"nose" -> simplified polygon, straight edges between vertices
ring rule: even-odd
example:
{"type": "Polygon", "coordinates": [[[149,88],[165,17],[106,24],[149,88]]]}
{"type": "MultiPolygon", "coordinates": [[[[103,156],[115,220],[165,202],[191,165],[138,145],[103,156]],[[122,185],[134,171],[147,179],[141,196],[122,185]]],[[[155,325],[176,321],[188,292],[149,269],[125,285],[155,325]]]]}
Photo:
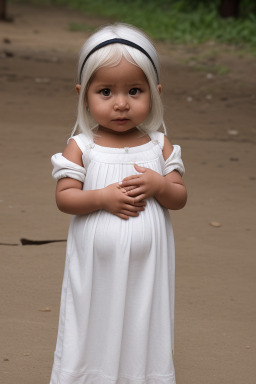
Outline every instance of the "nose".
{"type": "Polygon", "coordinates": [[[126,96],[124,95],[118,95],[115,100],[114,109],[115,111],[120,110],[122,111],[130,109],[129,108],[129,104],[126,96]]]}

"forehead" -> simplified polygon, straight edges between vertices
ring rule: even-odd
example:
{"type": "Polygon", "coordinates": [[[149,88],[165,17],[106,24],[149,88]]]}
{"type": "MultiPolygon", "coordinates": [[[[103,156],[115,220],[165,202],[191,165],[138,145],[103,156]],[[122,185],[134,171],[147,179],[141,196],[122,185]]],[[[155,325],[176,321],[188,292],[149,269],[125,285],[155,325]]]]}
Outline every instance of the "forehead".
{"type": "Polygon", "coordinates": [[[140,83],[147,83],[147,79],[144,73],[141,68],[123,58],[122,58],[119,64],[112,66],[105,66],[98,69],[93,76],[92,81],[98,82],[109,83],[118,83],[122,84],[123,83],[127,84],[140,83]]]}

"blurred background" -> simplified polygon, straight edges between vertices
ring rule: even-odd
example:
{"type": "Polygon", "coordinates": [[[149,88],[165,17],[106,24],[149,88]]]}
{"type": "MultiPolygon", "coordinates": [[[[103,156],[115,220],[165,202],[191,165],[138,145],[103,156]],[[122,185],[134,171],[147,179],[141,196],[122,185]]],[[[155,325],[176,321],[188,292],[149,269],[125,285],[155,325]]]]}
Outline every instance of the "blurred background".
{"type": "MultiPolygon", "coordinates": [[[[65,6],[71,9],[75,9],[88,14],[92,14],[130,23],[131,23],[143,29],[155,39],[168,40],[175,44],[192,43],[201,43],[211,39],[224,43],[241,44],[249,46],[253,49],[256,44],[256,2],[253,0],[215,0],[211,1],[197,0],[150,0],[146,1],[140,0],[32,0],[23,1],[17,0],[13,3],[22,4],[26,3],[38,5],[46,5],[65,6]]],[[[7,0],[0,0],[0,17],[3,19],[8,19],[7,0]]],[[[74,23],[70,23],[70,30],[86,29],[86,25],[74,23]]]]}
{"type": "Polygon", "coordinates": [[[66,240],[70,216],[58,211],[55,204],[55,182],[51,176],[51,155],[64,149],[76,119],[77,97],[75,90],[78,53],[85,39],[99,26],[117,21],[132,23],[146,31],[154,41],[160,56],[166,126],[172,143],[181,145],[186,171],[184,179],[188,189],[189,199],[186,207],[180,211],[170,212],[175,232],[176,254],[175,364],[178,384],[255,384],[256,371],[255,296],[256,238],[255,230],[256,160],[256,2],[251,0],[220,0],[216,1],[160,0],[56,0],[6,1],[0,0],[0,200],[0,334],[0,382],[4,384],[41,384],[49,382],[57,332],[61,285],[65,259],[66,240]],[[31,245],[22,245],[21,238],[31,239],[31,245]]]}

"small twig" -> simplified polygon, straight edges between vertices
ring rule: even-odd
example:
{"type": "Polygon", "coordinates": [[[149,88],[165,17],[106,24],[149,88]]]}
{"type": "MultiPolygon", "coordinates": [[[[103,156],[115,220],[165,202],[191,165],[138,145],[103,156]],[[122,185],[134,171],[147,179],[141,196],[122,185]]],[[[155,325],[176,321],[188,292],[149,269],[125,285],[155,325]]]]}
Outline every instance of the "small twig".
{"type": "Polygon", "coordinates": [[[32,240],[24,238],[21,238],[20,241],[20,243],[10,243],[0,242],[0,246],[19,246],[21,242],[21,245],[41,245],[50,243],[61,242],[66,242],[66,240],[32,240]]]}
{"type": "Polygon", "coordinates": [[[17,243],[4,243],[0,242],[0,247],[1,245],[6,246],[17,246],[21,244],[17,243]]]}
{"type": "Polygon", "coordinates": [[[32,240],[24,238],[21,238],[20,240],[22,245],[41,245],[50,243],[59,242],[66,242],[66,240],[32,240]]]}

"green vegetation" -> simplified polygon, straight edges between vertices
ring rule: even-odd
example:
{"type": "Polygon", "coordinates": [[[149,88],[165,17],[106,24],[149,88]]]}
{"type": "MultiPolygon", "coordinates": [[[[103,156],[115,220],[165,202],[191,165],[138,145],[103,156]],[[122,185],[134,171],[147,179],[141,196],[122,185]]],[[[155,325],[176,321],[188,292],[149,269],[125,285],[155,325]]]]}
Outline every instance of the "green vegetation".
{"type": "Polygon", "coordinates": [[[84,24],[80,24],[75,22],[71,22],[69,25],[69,27],[70,31],[77,32],[75,31],[80,31],[93,32],[94,30],[94,28],[90,26],[84,24]]]}
{"type": "MultiPolygon", "coordinates": [[[[130,23],[139,27],[146,31],[152,38],[160,40],[167,40],[177,44],[196,44],[208,41],[213,41],[246,47],[254,51],[256,50],[256,6],[255,1],[249,0],[241,0],[240,11],[240,17],[236,19],[233,18],[223,19],[219,16],[218,12],[220,0],[214,0],[210,2],[206,2],[202,0],[134,0],[27,0],[27,2],[39,4],[63,5],[74,9],[78,9],[88,14],[92,14],[109,18],[113,21],[120,21],[130,23]]],[[[73,30],[86,29],[86,26],[76,25],[69,27],[73,30]]],[[[17,0],[15,1],[24,3],[24,0],[17,0]]]]}

